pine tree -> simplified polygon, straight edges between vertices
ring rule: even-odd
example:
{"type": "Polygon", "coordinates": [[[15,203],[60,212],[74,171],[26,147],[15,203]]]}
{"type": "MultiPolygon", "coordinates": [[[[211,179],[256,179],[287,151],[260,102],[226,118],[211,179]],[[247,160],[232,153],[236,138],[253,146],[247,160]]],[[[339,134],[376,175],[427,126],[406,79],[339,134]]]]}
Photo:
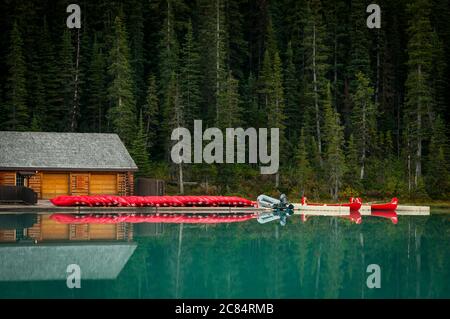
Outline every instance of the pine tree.
{"type": "Polygon", "coordinates": [[[347,21],[348,9],[347,4],[343,1],[325,1],[323,4],[327,22],[328,32],[327,32],[330,43],[331,58],[332,80],[333,103],[335,110],[340,110],[343,97],[344,81],[345,76],[344,71],[345,62],[347,59],[346,53],[347,55],[346,41],[348,41],[348,25],[347,21]]]}
{"type": "MultiPolygon", "coordinates": [[[[264,54],[263,64],[258,79],[258,92],[260,95],[261,100],[259,110],[259,112],[266,115],[269,109],[273,93],[273,65],[272,61],[270,57],[269,50],[266,50],[264,54]]],[[[263,123],[260,123],[261,126],[267,125],[266,124],[267,119],[264,119],[263,123]]]]}
{"type": "Polygon", "coordinates": [[[313,177],[312,174],[312,169],[308,159],[308,151],[306,147],[305,136],[303,128],[302,127],[300,134],[299,143],[296,154],[296,180],[300,188],[300,196],[304,196],[307,192],[307,186],[310,182],[313,177]]]}
{"type": "Polygon", "coordinates": [[[369,80],[363,73],[358,72],[356,76],[357,82],[356,92],[352,97],[354,105],[352,117],[353,131],[355,142],[359,151],[360,173],[360,180],[364,179],[367,158],[376,143],[376,127],[377,107],[372,99],[373,97],[374,91],[372,87],[370,87],[369,80]]]}
{"type": "Polygon", "coordinates": [[[160,90],[159,94],[161,98],[160,101],[161,124],[160,133],[162,146],[160,150],[164,159],[168,160],[170,153],[169,149],[172,143],[170,140],[171,133],[173,129],[181,125],[180,123],[184,122],[184,114],[175,111],[181,110],[182,102],[180,97],[179,76],[179,46],[175,30],[176,19],[174,13],[179,1],[168,0],[164,8],[164,21],[161,32],[162,36],[160,46],[160,52],[159,69],[160,73],[159,84],[160,90]],[[178,117],[183,121],[173,121],[178,117]]]}
{"type": "Polygon", "coordinates": [[[250,73],[248,79],[245,84],[243,89],[242,104],[245,106],[242,111],[243,115],[244,125],[247,127],[253,127],[257,128],[260,123],[263,122],[262,116],[263,116],[262,112],[258,112],[258,102],[257,85],[257,81],[252,73],[250,73]]]}
{"type": "Polygon", "coordinates": [[[356,90],[357,82],[356,73],[361,72],[367,76],[370,76],[370,64],[368,31],[366,23],[366,5],[365,0],[351,0],[351,20],[350,39],[351,43],[350,58],[350,62],[347,69],[348,73],[348,76],[351,80],[350,86],[352,91],[356,90]]]}
{"type": "Polygon", "coordinates": [[[108,117],[111,122],[113,131],[119,135],[126,146],[130,146],[135,135],[136,117],[136,111],[135,100],[133,94],[133,79],[131,69],[129,62],[129,50],[127,42],[127,35],[121,18],[117,16],[114,22],[114,31],[115,35],[113,44],[109,54],[109,59],[108,74],[110,78],[110,83],[108,89],[108,93],[111,107],[108,113],[108,117]]]}
{"type": "Polygon", "coordinates": [[[310,117],[314,122],[313,126],[315,131],[315,138],[317,142],[318,150],[320,157],[322,153],[322,130],[321,125],[322,121],[321,114],[321,94],[324,90],[326,81],[325,75],[329,67],[327,63],[328,57],[328,49],[325,44],[326,39],[325,34],[325,28],[323,22],[321,5],[319,0],[311,0],[307,5],[306,12],[304,34],[304,45],[306,80],[306,101],[309,112],[314,115],[310,117]]]}
{"type": "Polygon", "coordinates": [[[31,20],[27,22],[27,37],[24,42],[26,50],[24,50],[27,66],[27,90],[28,96],[27,103],[29,106],[29,113],[31,120],[31,130],[36,131],[41,131],[44,126],[43,122],[48,104],[46,97],[45,87],[42,78],[44,70],[42,70],[40,42],[40,33],[43,31],[39,25],[39,18],[37,18],[36,7],[37,6],[33,5],[34,8],[27,8],[28,16],[31,20]],[[29,50],[30,46],[34,50],[29,50]]]}
{"type": "Polygon", "coordinates": [[[232,70],[235,77],[240,83],[244,80],[245,63],[248,58],[248,44],[245,40],[244,35],[244,12],[242,11],[245,1],[241,0],[228,0],[225,4],[225,19],[227,28],[226,33],[228,36],[228,43],[227,56],[226,60],[228,61],[229,69],[232,70]]]}
{"type": "Polygon", "coordinates": [[[199,48],[202,53],[201,58],[201,67],[203,76],[202,87],[202,111],[212,123],[217,123],[220,107],[218,98],[221,94],[221,91],[225,89],[227,74],[226,60],[227,54],[226,50],[228,46],[227,31],[225,16],[225,11],[224,0],[216,0],[212,1],[206,0],[198,1],[199,13],[199,27],[198,32],[199,48]]]}
{"type": "Polygon", "coordinates": [[[45,18],[40,34],[40,38],[38,42],[40,72],[45,94],[45,108],[40,115],[40,122],[44,131],[62,131],[65,123],[63,120],[65,116],[61,114],[61,89],[60,76],[57,59],[56,60],[55,46],[52,40],[49,28],[45,18]]]}
{"type": "Polygon", "coordinates": [[[87,123],[88,130],[94,132],[102,132],[106,130],[105,116],[107,113],[107,97],[105,93],[106,89],[105,73],[106,69],[105,57],[104,57],[102,45],[97,41],[97,36],[95,36],[92,48],[91,58],[89,66],[86,89],[87,101],[86,105],[84,109],[85,111],[83,115],[87,123]]]}
{"type": "MultiPolygon", "coordinates": [[[[286,160],[287,141],[285,137],[285,122],[286,118],[285,114],[284,93],[282,74],[282,66],[280,57],[277,51],[275,54],[273,64],[272,89],[273,87],[272,95],[269,106],[267,110],[267,122],[269,127],[279,128],[279,143],[280,159],[282,163],[286,160]]],[[[279,184],[279,171],[276,174],[276,188],[279,184]]]]}
{"type": "Polygon", "coordinates": [[[270,124],[270,127],[275,127],[279,128],[280,136],[280,151],[282,155],[284,150],[286,150],[285,127],[286,116],[285,113],[285,109],[284,90],[283,85],[282,66],[280,57],[277,51],[275,53],[273,65],[272,86],[273,88],[272,95],[267,113],[268,119],[268,124],[270,124]]]}
{"type": "Polygon", "coordinates": [[[142,176],[147,177],[150,173],[150,169],[149,156],[147,148],[147,137],[145,131],[143,120],[142,111],[139,118],[139,127],[135,138],[132,142],[131,148],[130,152],[132,157],[139,169],[135,176],[142,176]]]}
{"type": "Polygon", "coordinates": [[[425,182],[427,193],[433,197],[439,197],[439,195],[444,195],[444,198],[450,191],[450,169],[448,160],[449,158],[449,147],[447,135],[448,133],[444,123],[441,117],[438,117],[435,122],[434,127],[430,141],[428,158],[427,156],[425,182]]]}
{"type": "Polygon", "coordinates": [[[80,29],[76,30],[74,65],[73,84],[73,91],[70,112],[69,129],[72,133],[78,129],[80,116],[80,112],[81,89],[84,82],[84,76],[86,68],[86,63],[85,54],[88,55],[87,48],[87,43],[88,36],[85,32],[82,38],[80,29]]]}
{"type": "Polygon", "coordinates": [[[69,131],[70,123],[70,114],[72,110],[72,105],[74,90],[74,75],[75,71],[74,66],[74,50],[69,29],[65,28],[63,32],[60,51],[58,60],[60,88],[60,102],[57,111],[61,119],[59,120],[63,122],[60,129],[64,131],[69,131]]]}
{"type": "Polygon", "coordinates": [[[298,80],[296,74],[296,70],[293,59],[294,53],[293,55],[292,45],[289,41],[286,55],[287,59],[286,64],[284,75],[285,98],[286,128],[286,136],[289,141],[296,141],[298,138],[299,129],[298,131],[299,124],[302,119],[301,114],[302,112],[300,102],[299,93],[299,89],[298,80]]]}
{"type": "Polygon", "coordinates": [[[198,118],[200,114],[200,103],[201,99],[200,88],[200,72],[199,68],[200,64],[200,58],[196,42],[194,38],[191,20],[188,23],[187,30],[181,56],[181,75],[180,73],[181,81],[180,86],[182,103],[184,104],[185,112],[185,117],[188,127],[192,127],[194,119],[198,118]]]}
{"type": "Polygon", "coordinates": [[[131,1],[126,1],[127,23],[127,29],[130,36],[129,40],[130,52],[130,64],[132,68],[134,87],[134,95],[138,105],[141,105],[145,97],[145,87],[144,66],[145,62],[144,57],[144,30],[143,4],[141,0],[133,0],[131,1]]]}
{"type": "Polygon", "coordinates": [[[179,127],[183,127],[185,123],[184,112],[184,108],[180,98],[179,81],[178,75],[173,71],[167,90],[164,109],[163,123],[163,135],[166,139],[165,143],[166,147],[167,155],[171,154],[170,153],[170,148],[173,141],[170,140],[171,133],[174,129],[179,127]]]}
{"type": "Polygon", "coordinates": [[[270,12],[268,12],[267,31],[266,29],[265,38],[265,49],[268,53],[271,60],[272,59],[273,60],[275,56],[275,53],[278,52],[278,48],[277,41],[273,25],[273,22],[272,17],[270,12]]]}
{"type": "Polygon", "coordinates": [[[347,169],[345,177],[346,183],[354,187],[359,185],[360,173],[357,172],[360,171],[360,165],[358,148],[357,148],[354,136],[355,135],[351,134],[347,143],[346,152],[345,151],[347,169]]]}
{"type": "Polygon", "coordinates": [[[157,89],[156,78],[154,75],[150,75],[148,81],[148,85],[146,101],[143,108],[143,114],[145,129],[145,133],[147,137],[147,147],[150,148],[156,143],[158,128],[159,118],[158,120],[159,110],[159,102],[157,94],[157,89]]]}
{"type": "Polygon", "coordinates": [[[432,90],[429,84],[430,76],[430,71],[433,55],[432,38],[434,37],[430,22],[430,6],[427,0],[415,0],[412,4],[408,5],[408,9],[410,16],[410,23],[408,29],[409,38],[408,47],[408,64],[409,70],[406,85],[406,101],[405,122],[409,123],[412,131],[412,137],[415,141],[413,150],[415,153],[415,165],[414,184],[417,187],[422,174],[423,143],[429,123],[433,120],[433,95],[432,90]],[[426,121],[427,116],[430,121],[426,121]]]}
{"type": "Polygon", "coordinates": [[[173,72],[178,72],[179,60],[178,61],[179,50],[179,46],[174,28],[175,23],[174,10],[175,1],[171,0],[167,0],[167,4],[165,10],[166,13],[164,23],[162,29],[162,37],[160,45],[160,55],[159,59],[160,75],[160,93],[164,100],[167,98],[166,95],[172,76],[173,72]]]}
{"type": "Polygon", "coordinates": [[[224,90],[226,90],[226,67],[225,63],[227,54],[226,52],[227,42],[227,38],[225,20],[225,9],[224,5],[223,0],[215,0],[215,30],[214,34],[215,54],[215,84],[216,92],[215,96],[216,100],[216,123],[218,123],[222,105],[220,105],[220,97],[224,90]]]}
{"type": "Polygon", "coordinates": [[[6,112],[6,121],[1,125],[3,129],[10,130],[25,130],[29,127],[28,119],[29,117],[26,102],[27,91],[26,90],[26,67],[22,49],[23,43],[20,31],[16,22],[15,21],[10,37],[10,46],[9,53],[7,57],[8,76],[6,86],[6,99],[3,112],[6,112]]]}
{"type": "Polygon", "coordinates": [[[433,36],[431,40],[433,53],[432,58],[432,64],[430,74],[434,75],[430,79],[432,82],[431,86],[432,88],[433,96],[432,98],[434,103],[433,112],[435,114],[441,114],[445,112],[446,102],[446,91],[449,86],[449,80],[447,74],[447,67],[445,57],[444,45],[443,45],[442,41],[434,31],[433,36]]]}
{"type": "Polygon", "coordinates": [[[219,112],[218,121],[217,123],[219,128],[225,129],[226,128],[233,128],[242,126],[242,113],[240,105],[240,98],[238,90],[238,81],[233,76],[231,71],[229,71],[225,89],[221,93],[219,97],[219,105],[221,105],[219,112]]]}
{"type": "Polygon", "coordinates": [[[345,160],[343,149],[344,143],[343,128],[340,123],[339,114],[333,109],[332,105],[331,86],[328,84],[326,96],[324,102],[324,111],[325,115],[324,128],[324,141],[326,145],[325,163],[326,161],[326,173],[328,178],[330,193],[334,200],[338,199],[339,192],[346,169],[345,160]]]}
{"type": "MultiPolygon", "coordinates": [[[[166,147],[165,147],[167,158],[170,154],[170,150],[175,141],[170,141],[171,133],[174,129],[179,127],[183,127],[185,122],[184,115],[184,109],[180,99],[179,84],[178,75],[173,71],[167,90],[165,102],[166,104],[164,108],[165,114],[164,113],[163,132],[163,136],[167,136],[165,143],[166,147]]],[[[178,163],[178,177],[179,193],[182,194],[184,193],[184,178],[183,163],[178,163]]]]}

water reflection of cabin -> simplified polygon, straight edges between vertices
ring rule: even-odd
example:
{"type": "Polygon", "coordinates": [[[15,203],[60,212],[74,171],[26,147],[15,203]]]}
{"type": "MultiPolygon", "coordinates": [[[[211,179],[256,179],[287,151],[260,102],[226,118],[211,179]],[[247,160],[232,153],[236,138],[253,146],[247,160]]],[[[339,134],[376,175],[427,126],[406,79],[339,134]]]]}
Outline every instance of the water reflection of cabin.
{"type": "Polygon", "coordinates": [[[66,280],[68,276],[68,266],[74,264],[80,267],[82,280],[111,280],[116,279],[125,266],[137,247],[137,243],[127,242],[92,242],[84,243],[76,242],[72,243],[62,242],[57,243],[49,243],[37,245],[31,244],[16,244],[0,245],[0,282],[16,281],[35,281],[58,280],[66,280]]]}
{"type": "Polygon", "coordinates": [[[0,185],[15,186],[26,186],[34,190],[38,195],[38,199],[48,199],[60,195],[92,195],[96,194],[133,195],[134,181],[133,174],[137,169],[136,165],[118,136],[114,134],[80,133],[13,132],[1,131],[0,136],[0,185]]]}
{"type": "Polygon", "coordinates": [[[7,281],[63,280],[67,278],[67,265],[75,264],[80,266],[83,279],[116,279],[136,249],[137,244],[132,241],[133,229],[131,224],[104,225],[82,224],[73,225],[59,224],[49,218],[50,215],[24,214],[0,214],[0,282],[7,281]]]}
{"type": "Polygon", "coordinates": [[[51,219],[49,214],[38,215],[36,214],[17,214],[13,215],[0,215],[0,243],[7,243],[25,241],[36,241],[37,243],[46,242],[71,241],[71,242],[82,241],[131,241],[133,238],[133,225],[128,223],[108,224],[67,224],[59,223],[51,219]]]}

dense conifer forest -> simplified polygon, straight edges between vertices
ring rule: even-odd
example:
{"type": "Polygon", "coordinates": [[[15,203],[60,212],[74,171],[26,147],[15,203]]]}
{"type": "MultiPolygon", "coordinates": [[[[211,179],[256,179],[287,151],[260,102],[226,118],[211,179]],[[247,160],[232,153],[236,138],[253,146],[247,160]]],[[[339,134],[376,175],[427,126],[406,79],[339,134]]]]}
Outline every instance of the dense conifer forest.
{"type": "Polygon", "coordinates": [[[77,1],[81,9],[81,29],[66,27],[68,1],[28,0],[19,1],[3,0],[0,6],[0,130],[78,132],[116,132],[121,137],[140,169],[138,175],[165,179],[173,185],[171,192],[237,194],[254,197],[260,193],[276,194],[284,191],[297,200],[303,193],[310,198],[341,199],[353,195],[377,198],[393,196],[414,199],[447,199],[450,194],[449,140],[450,104],[450,5],[448,0],[333,0],[201,0],[193,1],[181,0],[77,1]],[[174,164],[170,157],[172,129],[181,126],[192,129],[195,119],[202,119],[204,127],[280,128],[280,174],[261,175],[257,164],[174,164]],[[381,28],[368,29],[366,8],[371,2],[381,6],[381,28]]]}

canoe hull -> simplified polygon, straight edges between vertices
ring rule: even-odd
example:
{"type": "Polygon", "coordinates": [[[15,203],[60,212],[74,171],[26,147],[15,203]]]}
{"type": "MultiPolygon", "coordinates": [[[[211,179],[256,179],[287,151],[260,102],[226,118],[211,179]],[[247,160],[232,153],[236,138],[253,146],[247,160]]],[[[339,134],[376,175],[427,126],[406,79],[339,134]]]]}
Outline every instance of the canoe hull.
{"type": "Polygon", "coordinates": [[[393,211],[397,209],[398,204],[398,200],[397,198],[393,198],[390,203],[375,204],[371,204],[371,210],[389,211],[393,211]]]}

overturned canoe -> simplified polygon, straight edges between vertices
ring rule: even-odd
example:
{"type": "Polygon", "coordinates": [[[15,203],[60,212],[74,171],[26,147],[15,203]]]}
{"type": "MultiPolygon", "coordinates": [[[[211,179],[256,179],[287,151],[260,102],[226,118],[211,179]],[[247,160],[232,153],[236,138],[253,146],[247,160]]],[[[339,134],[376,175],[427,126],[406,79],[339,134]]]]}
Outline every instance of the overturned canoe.
{"type": "Polygon", "coordinates": [[[53,214],[49,217],[54,221],[65,224],[106,224],[129,223],[174,223],[178,224],[182,223],[193,224],[208,224],[229,223],[242,222],[253,219],[258,216],[254,214],[232,215],[220,215],[216,214],[198,215],[172,214],[129,214],[107,215],[94,214],[84,215],[60,214],[53,214]]]}
{"type": "Polygon", "coordinates": [[[391,211],[396,210],[398,205],[398,199],[396,198],[392,198],[391,202],[387,203],[373,204],[369,205],[371,206],[371,210],[372,210],[391,211]]]}
{"type": "Polygon", "coordinates": [[[49,200],[56,206],[78,206],[101,207],[111,206],[122,207],[254,207],[257,203],[244,198],[232,196],[122,196],[100,195],[89,195],[84,196],[59,196],[49,200]]]}
{"type": "Polygon", "coordinates": [[[351,197],[349,201],[349,203],[326,204],[322,203],[307,203],[307,199],[306,197],[302,197],[301,202],[302,205],[307,206],[332,206],[349,207],[351,211],[356,211],[360,209],[362,205],[362,200],[359,198],[355,198],[351,197]]]}

